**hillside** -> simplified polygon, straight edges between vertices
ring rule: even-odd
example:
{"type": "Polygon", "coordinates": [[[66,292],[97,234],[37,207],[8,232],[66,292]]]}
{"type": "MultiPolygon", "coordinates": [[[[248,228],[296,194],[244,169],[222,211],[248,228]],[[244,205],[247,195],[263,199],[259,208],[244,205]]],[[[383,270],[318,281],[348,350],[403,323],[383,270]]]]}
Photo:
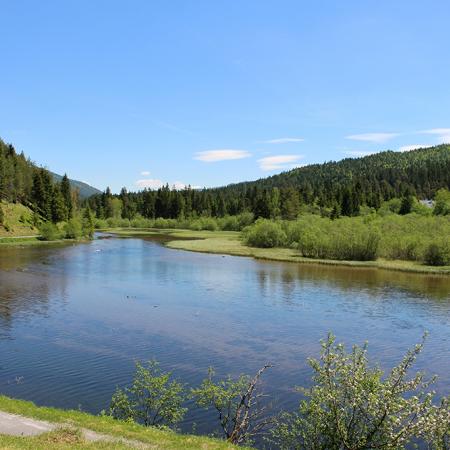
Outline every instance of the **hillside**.
{"type": "Polygon", "coordinates": [[[450,188],[450,145],[445,145],[420,149],[407,152],[386,151],[358,158],[348,158],[338,161],[332,161],[321,164],[314,164],[298,168],[255,181],[239,183],[211,190],[224,194],[239,195],[251,189],[287,188],[292,187],[298,189],[307,204],[316,198],[322,200],[328,205],[332,199],[338,200],[339,193],[349,188],[355,188],[360,191],[366,201],[373,195],[381,195],[386,199],[396,196],[400,197],[409,191],[421,198],[432,198],[435,192],[442,187],[450,188]]]}
{"type": "MultiPolygon", "coordinates": [[[[75,180],[68,178],[72,189],[78,190],[80,199],[83,200],[88,198],[93,195],[101,194],[100,190],[86,183],[81,181],[75,180]]],[[[54,181],[60,183],[64,177],[53,172],[50,172],[52,176],[54,181]]]]}
{"type": "Polygon", "coordinates": [[[126,219],[134,219],[137,213],[145,218],[159,218],[172,219],[181,217],[204,216],[220,217],[250,212],[256,217],[295,219],[302,209],[334,217],[341,215],[349,216],[358,215],[361,207],[370,207],[378,210],[383,202],[395,198],[402,198],[414,196],[420,199],[432,199],[437,191],[442,188],[450,188],[450,145],[441,145],[434,147],[405,152],[387,151],[360,158],[348,158],[340,161],[306,166],[255,181],[238,183],[222,187],[201,190],[187,189],[182,191],[170,190],[169,185],[154,191],[147,190],[136,193],[128,193],[124,188],[120,195],[113,196],[109,191],[89,199],[90,208],[95,211],[98,218],[108,218],[119,215],[126,219]]]}
{"type": "Polygon", "coordinates": [[[0,207],[4,215],[4,217],[0,226],[0,237],[27,236],[33,236],[38,234],[38,230],[33,224],[33,212],[27,207],[21,204],[8,203],[4,201],[0,201],[0,207]]]}

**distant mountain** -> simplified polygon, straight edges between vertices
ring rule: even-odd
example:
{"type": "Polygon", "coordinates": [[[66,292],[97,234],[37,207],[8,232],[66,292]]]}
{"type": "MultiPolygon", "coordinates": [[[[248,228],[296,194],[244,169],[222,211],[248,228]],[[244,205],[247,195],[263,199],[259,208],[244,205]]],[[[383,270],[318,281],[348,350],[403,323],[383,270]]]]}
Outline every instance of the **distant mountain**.
{"type": "MultiPolygon", "coordinates": [[[[72,189],[76,189],[79,191],[79,195],[81,199],[86,199],[93,195],[101,194],[103,192],[98,189],[89,185],[87,183],[76,180],[69,179],[72,189]]],[[[54,181],[61,182],[62,176],[56,173],[50,172],[52,176],[54,181]]]]}

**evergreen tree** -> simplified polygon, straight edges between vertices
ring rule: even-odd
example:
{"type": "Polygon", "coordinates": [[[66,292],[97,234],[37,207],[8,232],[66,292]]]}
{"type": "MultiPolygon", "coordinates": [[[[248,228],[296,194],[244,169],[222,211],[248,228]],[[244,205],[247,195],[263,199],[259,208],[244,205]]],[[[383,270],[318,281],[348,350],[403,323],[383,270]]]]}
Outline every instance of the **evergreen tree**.
{"type": "Polygon", "coordinates": [[[72,196],[70,182],[66,174],[65,173],[61,181],[60,187],[61,193],[63,197],[67,211],[68,211],[68,217],[71,218],[73,217],[73,209],[72,196]]]}
{"type": "Polygon", "coordinates": [[[68,211],[66,205],[65,200],[59,186],[55,185],[53,189],[53,193],[51,199],[51,211],[52,221],[55,223],[68,220],[68,211]]]}
{"type": "Polygon", "coordinates": [[[299,212],[300,206],[300,199],[298,191],[294,188],[290,187],[283,190],[282,193],[282,205],[281,210],[282,218],[288,220],[295,220],[299,212]]]}
{"type": "Polygon", "coordinates": [[[403,196],[399,212],[400,215],[405,215],[411,213],[413,204],[413,197],[410,195],[408,195],[404,197],[403,196]]]}

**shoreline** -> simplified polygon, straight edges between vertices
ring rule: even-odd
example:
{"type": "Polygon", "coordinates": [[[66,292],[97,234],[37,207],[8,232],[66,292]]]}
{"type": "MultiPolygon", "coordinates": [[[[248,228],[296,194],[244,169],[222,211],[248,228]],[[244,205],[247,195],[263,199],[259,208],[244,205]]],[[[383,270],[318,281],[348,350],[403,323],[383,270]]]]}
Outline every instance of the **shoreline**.
{"type": "Polygon", "coordinates": [[[379,259],[375,261],[357,261],[314,259],[299,256],[294,249],[284,248],[264,248],[248,247],[241,242],[239,232],[225,231],[198,231],[179,229],[143,229],[115,228],[101,230],[121,237],[164,238],[163,245],[172,249],[214,254],[223,254],[233,256],[251,257],[258,260],[262,260],[314,265],[342,266],[356,268],[361,268],[444,276],[450,275],[450,266],[437,267],[424,265],[411,261],[379,259]]]}

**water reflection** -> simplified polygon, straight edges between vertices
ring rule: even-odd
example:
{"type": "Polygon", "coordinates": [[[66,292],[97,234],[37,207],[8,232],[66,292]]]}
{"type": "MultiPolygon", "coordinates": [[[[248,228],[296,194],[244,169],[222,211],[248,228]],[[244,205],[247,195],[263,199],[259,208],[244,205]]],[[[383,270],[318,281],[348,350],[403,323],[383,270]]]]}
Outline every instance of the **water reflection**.
{"type": "MultiPolygon", "coordinates": [[[[437,390],[449,394],[450,378],[447,365],[450,355],[450,277],[431,276],[331,266],[288,264],[256,261],[248,258],[226,257],[171,250],[151,241],[138,239],[104,239],[76,246],[0,250],[0,392],[32,400],[40,404],[76,408],[80,405],[88,411],[97,412],[106,407],[116,385],[125,383],[130,379],[135,359],[158,359],[164,368],[173,369],[186,383],[197,384],[212,364],[219,374],[253,372],[269,361],[276,365],[265,377],[267,388],[284,408],[294,407],[296,399],[292,394],[292,386],[308,383],[310,373],[305,359],[319,352],[319,341],[331,329],[341,341],[351,344],[369,340],[371,355],[386,367],[396,363],[405,350],[417,342],[425,329],[431,331],[426,353],[417,365],[441,376],[437,390]],[[23,384],[10,383],[17,377],[23,377],[23,384]]],[[[200,432],[210,432],[212,426],[206,414],[198,410],[182,426],[188,430],[195,420],[200,432]]]]}

